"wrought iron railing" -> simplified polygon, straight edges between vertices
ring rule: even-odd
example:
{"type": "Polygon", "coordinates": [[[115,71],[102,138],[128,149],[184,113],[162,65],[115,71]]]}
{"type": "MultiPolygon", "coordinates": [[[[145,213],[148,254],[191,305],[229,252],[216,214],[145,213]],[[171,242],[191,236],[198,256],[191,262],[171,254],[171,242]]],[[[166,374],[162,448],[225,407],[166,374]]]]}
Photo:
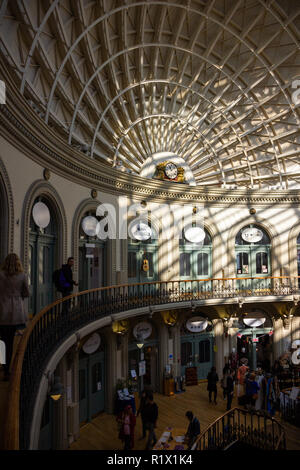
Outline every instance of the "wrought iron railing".
{"type": "Polygon", "coordinates": [[[21,340],[14,359],[11,376],[4,445],[5,449],[27,449],[29,445],[29,437],[34,404],[38,388],[45,365],[53,353],[64,340],[77,330],[87,324],[104,317],[116,313],[153,305],[159,305],[209,299],[235,298],[253,296],[283,296],[299,294],[298,277],[269,277],[265,278],[254,277],[250,278],[228,278],[144,283],[106,287],[81,292],[57,301],[48,306],[33,318],[26,330],[21,340]]]}
{"type": "Polygon", "coordinates": [[[248,448],[268,450],[286,450],[286,441],[284,428],[277,420],[267,415],[262,415],[255,412],[251,412],[238,408],[233,408],[219,418],[213,423],[199,436],[192,449],[195,450],[226,450],[238,443],[240,445],[244,445],[248,448]]]}
{"type": "Polygon", "coordinates": [[[290,397],[291,388],[283,390],[280,394],[280,405],[281,415],[282,419],[300,428],[300,396],[295,398],[290,397]]]}

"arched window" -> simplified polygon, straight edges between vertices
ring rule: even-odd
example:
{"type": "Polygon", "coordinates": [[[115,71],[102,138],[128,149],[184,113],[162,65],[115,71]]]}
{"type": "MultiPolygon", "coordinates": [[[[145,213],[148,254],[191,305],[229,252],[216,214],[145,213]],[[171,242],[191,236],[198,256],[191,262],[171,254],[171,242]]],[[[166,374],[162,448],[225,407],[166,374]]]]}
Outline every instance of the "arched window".
{"type": "Polygon", "coordinates": [[[205,237],[202,243],[193,243],[186,237],[184,229],[179,244],[179,259],[180,279],[195,279],[210,278],[212,275],[212,243],[211,236],[205,228],[204,231],[205,237]]]}
{"type": "Polygon", "coordinates": [[[237,277],[254,277],[252,276],[266,277],[271,275],[271,242],[269,237],[265,230],[258,226],[252,224],[242,228],[238,233],[235,240],[236,262],[236,271],[237,277]]]}

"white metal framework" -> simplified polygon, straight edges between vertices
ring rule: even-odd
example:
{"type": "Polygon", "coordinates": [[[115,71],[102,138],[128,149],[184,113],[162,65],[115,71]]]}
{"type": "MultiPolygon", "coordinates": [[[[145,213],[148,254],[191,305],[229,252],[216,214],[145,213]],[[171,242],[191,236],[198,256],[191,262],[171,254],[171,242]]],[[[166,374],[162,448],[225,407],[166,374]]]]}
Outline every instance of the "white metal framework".
{"type": "Polygon", "coordinates": [[[13,70],[17,86],[45,122],[54,127],[72,145],[78,146],[93,159],[102,159],[112,166],[137,174],[148,157],[157,152],[174,152],[185,160],[192,170],[198,185],[211,186],[259,188],[300,188],[300,112],[300,2],[292,0],[166,0],[159,1],[107,0],[0,0],[0,49],[13,70]]]}

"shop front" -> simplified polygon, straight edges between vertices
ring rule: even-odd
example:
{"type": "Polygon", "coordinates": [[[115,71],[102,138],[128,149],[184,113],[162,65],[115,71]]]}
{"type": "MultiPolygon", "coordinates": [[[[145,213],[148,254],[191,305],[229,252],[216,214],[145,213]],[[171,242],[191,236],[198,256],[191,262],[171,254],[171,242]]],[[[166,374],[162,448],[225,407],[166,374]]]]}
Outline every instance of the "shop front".
{"type": "MultiPolygon", "coordinates": [[[[186,377],[186,381],[188,379],[187,374],[191,375],[193,373],[195,382],[199,380],[206,379],[207,375],[214,363],[213,356],[213,345],[214,341],[213,326],[211,322],[202,317],[195,316],[189,319],[181,328],[181,375],[186,377]]],[[[193,381],[191,376],[191,382],[193,381]]]]}
{"type": "Polygon", "coordinates": [[[79,359],[79,420],[80,424],[91,421],[90,420],[105,409],[105,350],[102,339],[98,333],[93,333],[84,344],[80,352],[79,359]]]}

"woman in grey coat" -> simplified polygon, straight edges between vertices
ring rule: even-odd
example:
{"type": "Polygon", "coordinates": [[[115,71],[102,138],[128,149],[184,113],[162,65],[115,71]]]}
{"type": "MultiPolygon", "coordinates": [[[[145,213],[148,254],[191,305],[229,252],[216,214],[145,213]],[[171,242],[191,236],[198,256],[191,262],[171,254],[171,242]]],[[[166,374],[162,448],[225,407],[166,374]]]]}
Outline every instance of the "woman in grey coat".
{"type": "Polygon", "coordinates": [[[6,346],[6,363],[4,366],[4,378],[6,381],[9,377],[9,369],[13,351],[13,343],[16,330],[25,327],[27,320],[27,314],[25,313],[23,301],[25,297],[29,297],[29,292],[27,278],[25,274],[19,257],[15,254],[11,252],[6,258],[0,270],[0,336],[6,346]]]}

